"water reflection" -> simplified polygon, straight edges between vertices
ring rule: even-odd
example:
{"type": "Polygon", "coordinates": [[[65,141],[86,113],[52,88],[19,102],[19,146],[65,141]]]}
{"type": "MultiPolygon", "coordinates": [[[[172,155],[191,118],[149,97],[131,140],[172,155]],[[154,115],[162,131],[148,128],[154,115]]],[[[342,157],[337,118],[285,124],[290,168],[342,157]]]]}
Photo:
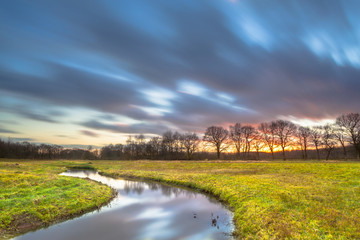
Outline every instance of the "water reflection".
{"type": "Polygon", "coordinates": [[[201,194],[187,190],[172,187],[152,182],[142,182],[136,181],[120,180],[102,176],[95,172],[91,171],[70,171],[60,175],[68,176],[86,178],[102,182],[116,189],[119,194],[109,205],[104,207],[97,211],[86,214],[81,217],[43,229],[20,236],[15,239],[32,239],[36,240],[49,239],[55,240],[74,239],[84,240],[99,239],[219,239],[231,239],[230,234],[233,230],[232,219],[232,214],[220,204],[213,199],[201,194]]]}

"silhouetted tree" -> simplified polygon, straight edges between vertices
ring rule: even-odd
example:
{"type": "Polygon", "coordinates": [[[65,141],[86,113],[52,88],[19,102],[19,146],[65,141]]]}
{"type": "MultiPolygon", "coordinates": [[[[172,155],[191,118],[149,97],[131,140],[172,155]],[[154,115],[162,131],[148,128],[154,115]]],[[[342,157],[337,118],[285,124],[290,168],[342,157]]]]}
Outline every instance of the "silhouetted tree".
{"type": "Polygon", "coordinates": [[[151,159],[155,159],[160,157],[162,141],[160,137],[152,137],[149,141],[146,146],[146,150],[147,154],[150,158],[151,159]]]}
{"type": "Polygon", "coordinates": [[[306,159],[308,158],[307,151],[309,140],[311,133],[311,132],[310,128],[306,127],[299,127],[298,130],[298,136],[300,145],[304,153],[304,159],[306,159]]]}
{"type": "Polygon", "coordinates": [[[321,133],[322,141],[325,147],[326,155],[326,160],[328,160],[332,151],[334,148],[336,144],[336,138],[335,140],[334,130],[330,124],[324,125],[326,126],[321,127],[322,132],[321,133]]]}
{"type": "Polygon", "coordinates": [[[334,135],[337,140],[340,144],[343,150],[343,153],[346,160],[347,158],[347,154],[346,143],[351,141],[348,137],[346,133],[345,134],[345,129],[337,124],[334,124],[333,129],[334,127],[334,135]]]}
{"type": "Polygon", "coordinates": [[[178,159],[181,152],[180,134],[177,132],[167,131],[162,135],[163,153],[166,159],[178,159]]]}
{"type": "Polygon", "coordinates": [[[197,149],[199,142],[199,137],[195,134],[197,133],[185,133],[181,135],[180,140],[182,145],[186,152],[187,159],[190,160],[197,149]]]}
{"type": "Polygon", "coordinates": [[[96,157],[94,153],[91,151],[93,151],[93,147],[92,146],[88,146],[87,150],[84,150],[82,155],[81,158],[82,159],[88,160],[92,160],[96,159],[96,157]]]}
{"type": "Polygon", "coordinates": [[[263,148],[265,144],[264,140],[262,138],[260,133],[258,132],[260,131],[255,131],[254,139],[253,141],[253,145],[257,155],[257,159],[260,159],[260,152],[263,148]]]}
{"type": "Polygon", "coordinates": [[[281,120],[276,120],[278,121],[274,121],[270,124],[273,126],[275,135],[277,139],[279,145],[281,146],[283,155],[283,160],[286,160],[285,150],[290,144],[295,134],[297,129],[296,125],[289,121],[281,120]]]}
{"type": "Polygon", "coordinates": [[[256,132],[254,127],[248,125],[246,126],[241,127],[241,129],[245,144],[244,153],[244,155],[245,159],[249,158],[250,149],[251,147],[251,142],[253,141],[256,132]]]}
{"type": "Polygon", "coordinates": [[[336,120],[337,125],[338,125],[343,128],[347,135],[351,138],[351,142],[354,147],[356,152],[357,158],[358,160],[360,157],[360,114],[358,113],[348,113],[350,114],[346,114],[339,116],[336,120]]]}
{"type": "Polygon", "coordinates": [[[272,156],[272,159],[274,159],[274,147],[276,142],[275,131],[275,127],[273,124],[269,123],[261,123],[258,127],[259,132],[270,151],[272,156]]]}
{"type": "Polygon", "coordinates": [[[234,126],[230,126],[229,137],[234,145],[238,155],[239,158],[240,156],[240,154],[243,143],[242,131],[242,127],[240,123],[236,123],[234,126]]]}
{"type": "Polygon", "coordinates": [[[317,127],[313,127],[312,129],[311,127],[310,138],[311,141],[315,147],[317,156],[317,159],[320,160],[320,155],[319,148],[321,145],[321,136],[320,129],[322,128],[317,127]]]}
{"type": "Polygon", "coordinates": [[[224,143],[227,139],[228,135],[228,131],[222,127],[220,126],[211,126],[206,129],[203,140],[212,144],[216,149],[217,153],[217,157],[219,160],[220,156],[220,154],[224,149],[225,151],[226,146],[224,146],[224,143]]]}

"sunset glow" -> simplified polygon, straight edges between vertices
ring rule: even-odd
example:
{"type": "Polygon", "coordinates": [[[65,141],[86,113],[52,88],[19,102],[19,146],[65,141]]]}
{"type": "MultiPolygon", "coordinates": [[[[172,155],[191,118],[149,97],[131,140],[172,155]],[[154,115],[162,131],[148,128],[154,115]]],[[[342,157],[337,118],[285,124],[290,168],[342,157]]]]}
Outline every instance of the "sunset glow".
{"type": "Polygon", "coordinates": [[[5,139],[66,145],[92,145],[100,147],[112,143],[124,143],[129,135],[144,134],[146,138],[157,136],[168,130],[203,133],[208,126],[215,125],[227,127],[237,122],[255,125],[261,122],[283,119],[302,126],[314,126],[332,122],[340,114],[359,111],[360,94],[358,95],[360,70],[359,30],[358,1],[335,1],[324,8],[322,2],[305,1],[300,4],[254,1],[161,1],[136,3],[132,1],[96,1],[91,4],[80,1],[43,2],[14,0],[1,3],[0,24],[2,28],[0,67],[0,138],[5,139]]]}

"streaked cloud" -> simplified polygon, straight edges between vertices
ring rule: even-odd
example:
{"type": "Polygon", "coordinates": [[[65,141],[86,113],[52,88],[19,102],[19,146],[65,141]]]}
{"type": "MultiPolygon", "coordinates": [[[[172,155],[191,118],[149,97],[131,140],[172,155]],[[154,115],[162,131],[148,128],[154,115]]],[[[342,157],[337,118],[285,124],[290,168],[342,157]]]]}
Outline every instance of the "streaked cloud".
{"type": "Polygon", "coordinates": [[[0,133],[7,133],[18,134],[19,132],[7,129],[0,127],[0,133]]]}
{"type": "Polygon", "coordinates": [[[37,1],[13,0],[0,3],[1,52],[0,61],[0,120],[4,131],[11,137],[33,138],[43,142],[50,141],[58,143],[69,141],[74,144],[87,142],[93,132],[97,137],[90,138],[99,145],[124,138],[126,134],[137,133],[158,134],[170,128],[182,131],[201,131],[208,125],[236,122],[256,123],[275,119],[280,115],[293,117],[293,121],[305,122],[309,119],[331,119],[344,112],[358,112],[360,99],[360,31],[358,27],[360,1],[319,0],[291,1],[278,2],[257,0],[231,1],[206,0],[158,1],[84,1],[37,1]]]}
{"type": "Polygon", "coordinates": [[[93,137],[98,137],[100,136],[96,133],[92,131],[86,130],[81,130],[80,133],[86,136],[93,137]]]}

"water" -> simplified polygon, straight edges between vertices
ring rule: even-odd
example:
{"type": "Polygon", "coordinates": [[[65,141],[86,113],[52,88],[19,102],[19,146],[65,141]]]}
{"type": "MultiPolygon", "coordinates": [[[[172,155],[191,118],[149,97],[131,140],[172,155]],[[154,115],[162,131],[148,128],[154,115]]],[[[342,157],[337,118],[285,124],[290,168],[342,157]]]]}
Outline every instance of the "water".
{"type": "Polygon", "coordinates": [[[158,240],[163,239],[192,239],[196,240],[213,239],[231,239],[231,233],[234,228],[232,222],[232,213],[214,199],[199,193],[152,182],[144,182],[115,179],[102,176],[93,171],[68,171],[60,175],[75,177],[88,178],[98,181],[110,186],[118,191],[118,196],[107,206],[102,207],[100,210],[88,213],[80,217],[45,228],[19,236],[14,239],[21,240],[96,240],[119,239],[124,240],[139,239],[154,239],[158,240]]]}

